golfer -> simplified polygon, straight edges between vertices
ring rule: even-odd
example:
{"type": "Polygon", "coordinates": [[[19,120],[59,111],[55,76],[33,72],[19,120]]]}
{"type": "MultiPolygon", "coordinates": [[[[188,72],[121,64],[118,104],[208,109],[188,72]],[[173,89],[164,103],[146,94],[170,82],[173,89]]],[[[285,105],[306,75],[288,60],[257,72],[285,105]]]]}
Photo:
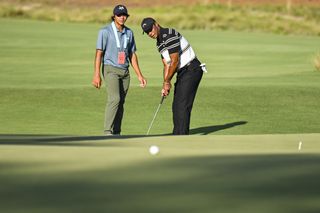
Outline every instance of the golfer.
{"type": "Polygon", "coordinates": [[[93,80],[92,82],[93,86],[99,89],[102,83],[100,75],[101,64],[102,66],[102,73],[106,84],[107,94],[107,101],[105,113],[104,134],[107,135],[119,135],[121,131],[121,123],[123,118],[125,98],[129,88],[130,78],[129,69],[129,64],[130,62],[140,82],[140,87],[145,87],[147,83],[140,70],[136,53],[136,46],[133,32],[124,25],[129,15],[127,9],[124,5],[118,5],[113,9],[112,23],[102,28],[99,32],[96,46],[95,63],[93,80]]]}
{"type": "Polygon", "coordinates": [[[175,73],[177,73],[174,92],[174,97],[172,107],[174,127],[173,132],[174,135],[185,135],[189,134],[191,112],[198,87],[205,69],[197,58],[192,48],[186,39],[177,31],[171,28],[162,28],[154,19],[149,17],[144,19],[141,24],[143,31],[151,38],[156,39],[157,43],[156,44],[159,52],[161,56],[164,67],[163,76],[164,80],[162,90],[161,92],[162,96],[168,96],[172,86],[171,81],[175,73]]]}

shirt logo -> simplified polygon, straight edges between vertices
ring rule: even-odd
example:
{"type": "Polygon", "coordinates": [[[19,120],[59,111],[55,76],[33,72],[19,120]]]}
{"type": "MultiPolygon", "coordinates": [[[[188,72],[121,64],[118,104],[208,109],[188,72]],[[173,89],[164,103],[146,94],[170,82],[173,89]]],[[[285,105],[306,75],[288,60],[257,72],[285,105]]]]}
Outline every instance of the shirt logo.
{"type": "Polygon", "coordinates": [[[167,34],[163,34],[163,37],[166,38],[167,36],[167,34]]]}

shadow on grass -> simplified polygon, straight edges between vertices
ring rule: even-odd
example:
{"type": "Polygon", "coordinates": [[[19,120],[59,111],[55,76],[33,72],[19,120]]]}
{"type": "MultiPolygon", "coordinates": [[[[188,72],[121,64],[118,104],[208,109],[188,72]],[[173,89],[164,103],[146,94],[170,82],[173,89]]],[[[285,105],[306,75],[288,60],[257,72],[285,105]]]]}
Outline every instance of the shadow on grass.
{"type": "Polygon", "coordinates": [[[193,212],[246,213],[251,212],[265,213],[269,212],[296,213],[304,212],[313,213],[320,212],[320,172],[319,168],[320,155],[298,155],[233,155],[194,157],[170,158],[154,158],[123,166],[110,168],[96,167],[79,170],[65,170],[62,164],[61,172],[55,164],[53,173],[41,172],[42,167],[46,172],[49,165],[43,165],[34,170],[35,164],[0,162],[0,181],[2,185],[0,193],[0,212],[22,213],[36,212],[40,209],[44,212],[123,212],[155,213],[166,212],[170,213],[193,212]]]}
{"type": "MultiPolygon", "coordinates": [[[[118,141],[126,139],[135,138],[140,138],[160,136],[167,136],[172,134],[146,135],[132,135],[110,136],[72,136],[52,135],[48,135],[16,134],[2,134],[0,137],[0,145],[54,145],[77,146],[84,146],[97,145],[96,141],[97,142],[102,141],[100,142],[107,141],[118,141]],[[88,143],[82,143],[86,141],[88,143]]],[[[102,146],[119,146],[119,143],[106,143],[102,146]]]]}
{"type": "Polygon", "coordinates": [[[192,129],[190,130],[190,134],[198,134],[207,135],[214,132],[220,131],[226,129],[232,128],[236,126],[243,125],[247,124],[247,121],[238,121],[240,122],[235,122],[222,125],[218,125],[212,126],[203,127],[192,129]]]}
{"type": "MultiPolygon", "coordinates": [[[[146,137],[137,135],[133,136],[71,136],[49,135],[37,135],[27,134],[23,135],[15,134],[17,135],[12,134],[14,135],[0,135],[0,145],[62,145],[71,146],[75,145],[80,146],[87,146],[90,144],[86,143],[80,143],[83,142],[89,142],[93,143],[98,141],[115,140],[116,140],[139,137],[146,137]]],[[[110,143],[107,145],[111,146],[116,145],[110,143]]]]}
{"type": "MultiPolygon", "coordinates": [[[[71,146],[75,145],[80,146],[88,146],[88,143],[80,143],[85,141],[94,143],[98,141],[117,140],[127,139],[134,138],[140,138],[162,136],[168,136],[173,134],[168,133],[166,134],[142,135],[132,135],[110,136],[66,136],[54,135],[20,134],[4,134],[0,135],[0,145],[62,145],[71,146]]],[[[190,130],[190,134],[196,134],[207,135],[214,132],[234,127],[239,125],[243,125],[247,123],[246,121],[241,121],[239,122],[235,122],[227,124],[221,125],[202,127],[190,130]]],[[[113,143],[109,143],[104,145],[113,146],[118,146],[118,144],[113,143]]]]}

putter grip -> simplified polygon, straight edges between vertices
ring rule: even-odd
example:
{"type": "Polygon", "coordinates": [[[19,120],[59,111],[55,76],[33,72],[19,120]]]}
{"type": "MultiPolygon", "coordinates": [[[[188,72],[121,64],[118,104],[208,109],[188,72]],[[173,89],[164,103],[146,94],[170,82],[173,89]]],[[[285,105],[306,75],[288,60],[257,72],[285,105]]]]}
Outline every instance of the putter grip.
{"type": "Polygon", "coordinates": [[[162,104],[164,100],[165,96],[162,96],[160,102],[160,104],[162,104]]]}

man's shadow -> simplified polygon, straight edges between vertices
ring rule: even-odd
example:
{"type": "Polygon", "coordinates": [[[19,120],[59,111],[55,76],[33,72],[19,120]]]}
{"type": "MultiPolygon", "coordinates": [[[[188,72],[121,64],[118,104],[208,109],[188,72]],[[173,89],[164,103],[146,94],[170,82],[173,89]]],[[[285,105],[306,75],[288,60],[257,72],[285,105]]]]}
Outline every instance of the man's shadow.
{"type": "MultiPolygon", "coordinates": [[[[7,134],[9,135],[4,134],[0,134],[0,145],[40,145],[38,144],[45,145],[63,145],[68,146],[72,145],[83,146],[87,146],[87,143],[76,143],[83,141],[104,141],[110,139],[120,139],[118,140],[129,138],[138,138],[160,136],[168,136],[173,134],[168,133],[167,134],[149,135],[150,136],[144,135],[135,135],[113,136],[109,137],[103,136],[71,136],[49,135],[39,135],[25,134],[27,135],[19,134],[7,134]]],[[[225,129],[231,128],[239,125],[243,125],[247,123],[246,121],[238,121],[240,122],[235,122],[222,125],[210,126],[197,128],[190,130],[190,134],[196,134],[207,135],[211,133],[225,129]]],[[[109,143],[108,146],[117,146],[117,144],[113,144],[109,143]]]]}
{"type": "Polygon", "coordinates": [[[196,134],[207,135],[211,133],[226,129],[241,125],[244,125],[248,123],[247,121],[237,121],[239,122],[228,123],[223,125],[219,125],[211,126],[201,127],[193,129],[190,130],[190,134],[196,134]]]}

